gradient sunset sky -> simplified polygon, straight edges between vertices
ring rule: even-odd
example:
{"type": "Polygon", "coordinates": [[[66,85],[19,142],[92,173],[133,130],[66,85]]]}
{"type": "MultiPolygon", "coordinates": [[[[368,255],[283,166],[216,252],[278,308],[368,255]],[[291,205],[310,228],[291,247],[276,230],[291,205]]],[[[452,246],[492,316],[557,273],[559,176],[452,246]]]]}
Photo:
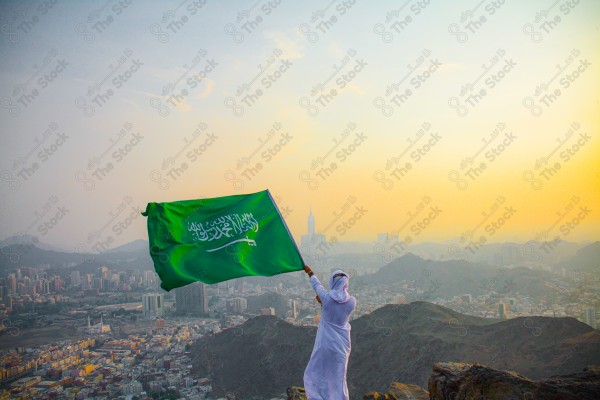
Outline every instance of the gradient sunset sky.
{"type": "Polygon", "coordinates": [[[0,238],[24,232],[66,250],[93,251],[100,241],[117,245],[147,237],[145,219],[139,215],[148,202],[162,202],[256,192],[268,188],[273,193],[296,240],[306,232],[306,217],[312,208],[319,231],[338,240],[375,240],[378,233],[391,232],[415,242],[456,241],[465,235],[488,242],[541,240],[592,241],[600,239],[600,2],[594,1],[455,1],[256,1],[67,1],[57,3],[4,1],[0,4],[1,174],[0,238]]]}

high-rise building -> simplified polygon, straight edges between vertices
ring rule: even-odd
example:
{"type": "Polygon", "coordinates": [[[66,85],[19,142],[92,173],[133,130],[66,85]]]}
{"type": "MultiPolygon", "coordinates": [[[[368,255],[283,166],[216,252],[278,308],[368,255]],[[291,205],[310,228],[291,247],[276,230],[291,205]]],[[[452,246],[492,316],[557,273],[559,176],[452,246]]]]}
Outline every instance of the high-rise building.
{"type": "Polygon", "coordinates": [[[297,319],[298,315],[298,311],[297,302],[296,300],[292,300],[291,302],[292,308],[291,306],[292,312],[292,317],[295,321],[297,319]]]}
{"type": "Polygon", "coordinates": [[[81,280],[80,273],[79,271],[72,271],[71,274],[71,284],[74,286],[78,286],[81,284],[81,280]]]}
{"type": "Polygon", "coordinates": [[[17,287],[17,279],[15,275],[16,274],[9,274],[6,281],[7,282],[6,285],[8,287],[8,291],[12,293],[16,293],[17,287]]]}
{"type": "Polygon", "coordinates": [[[587,306],[585,318],[586,316],[586,324],[587,324],[592,327],[592,328],[597,329],[596,311],[594,307],[588,307],[587,306]]]}
{"type": "Polygon", "coordinates": [[[164,313],[164,307],[163,294],[159,293],[152,293],[148,294],[143,294],[142,299],[143,315],[146,317],[162,317],[164,313]]]}
{"type": "Polygon", "coordinates": [[[92,274],[87,274],[82,279],[83,283],[82,287],[84,290],[94,288],[94,275],[92,274]]]}
{"type": "Polygon", "coordinates": [[[201,282],[195,282],[175,289],[175,297],[176,313],[180,315],[207,316],[208,314],[208,298],[205,284],[201,282]]]}
{"type": "Polygon", "coordinates": [[[41,281],[41,293],[44,294],[49,294],[51,291],[51,282],[48,280],[45,279],[41,281]]]}
{"type": "Polygon", "coordinates": [[[316,228],[315,221],[314,217],[312,213],[312,209],[310,209],[308,219],[308,235],[314,235],[316,232],[316,228]]]}
{"type": "Polygon", "coordinates": [[[315,218],[312,212],[312,209],[310,209],[308,219],[308,227],[307,234],[301,236],[301,251],[310,253],[315,252],[318,248],[326,243],[326,239],[325,235],[316,233],[316,225],[315,218]]]}
{"type": "Polygon", "coordinates": [[[144,271],[142,279],[143,279],[143,284],[147,285],[155,282],[155,278],[156,274],[155,272],[150,270],[145,270],[147,271],[144,271]]]}
{"type": "Polygon", "coordinates": [[[61,291],[62,289],[62,281],[59,276],[55,276],[52,281],[52,290],[57,293],[61,291]]]}
{"type": "Polygon", "coordinates": [[[108,267],[104,266],[100,266],[102,267],[98,267],[97,272],[97,277],[100,278],[108,278],[108,267]]]}

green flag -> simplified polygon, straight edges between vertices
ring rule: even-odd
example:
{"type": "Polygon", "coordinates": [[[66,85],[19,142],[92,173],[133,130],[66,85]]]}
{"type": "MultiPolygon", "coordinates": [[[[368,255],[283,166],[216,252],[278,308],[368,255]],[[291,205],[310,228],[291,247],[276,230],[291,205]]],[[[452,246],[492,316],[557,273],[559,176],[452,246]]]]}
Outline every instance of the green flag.
{"type": "Polygon", "coordinates": [[[148,203],[143,215],[148,217],[147,224],[150,252],[155,269],[161,280],[161,287],[167,291],[197,281],[209,284],[220,282],[244,276],[270,276],[282,273],[303,270],[305,264],[281,214],[268,190],[255,193],[203,199],[158,203],[154,202],[148,203]]]}

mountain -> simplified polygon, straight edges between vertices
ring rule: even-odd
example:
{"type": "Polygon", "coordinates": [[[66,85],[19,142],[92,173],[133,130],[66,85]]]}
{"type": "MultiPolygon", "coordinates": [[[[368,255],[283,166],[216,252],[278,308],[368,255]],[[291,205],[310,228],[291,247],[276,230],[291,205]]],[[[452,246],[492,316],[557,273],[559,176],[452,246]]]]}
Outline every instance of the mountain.
{"type": "Polygon", "coordinates": [[[374,273],[365,275],[355,278],[355,284],[380,285],[398,284],[404,281],[409,283],[414,287],[425,290],[424,299],[435,299],[436,297],[449,298],[463,294],[481,295],[493,291],[509,295],[513,293],[525,293],[534,298],[552,293],[554,290],[544,284],[556,276],[550,272],[521,267],[510,268],[489,266],[462,260],[447,260],[441,261],[427,260],[410,253],[403,256],[392,261],[374,273]]]}
{"type": "Polygon", "coordinates": [[[442,243],[421,243],[408,246],[406,250],[421,257],[434,259],[439,261],[444,260],[461,259],[484,264],[500,266],[507,266],[537,264],[554,265],[564,259],[572,256],[586,244],[564,241],[552,244],[552,249],[548,251],[548,243],[531,240],[523,243],[512,242],[490,243],[482,245],[474,252],[466,251],[458,239],[442,243]]]}
{"type": "Polygon", "coordinates": [[[9,271],[23,267],[34,267],[40,265],[47,264],[51,267],[64,267],[73,263],[73,265],[85,262],[89,255],[76,253],[61,252],[50,250],[45,250],[40,248],[35,245],[31,244],[16,244],[6,245],[0,248],[0,271],[9,271]]]}
{"type": "Polygon", "coordinates": [[[66,252],[66,250],[41,242],[38,237],[26,234],[21,235],[15,235],[8,237],[0,242],[0,247],[8,246],[13,245],[22,245],[26,246],[29,245],[34,245],[38,248],[44,250],[60,252],[66,252]]]}
{"type": "Polygon", "coordinates": [[[122,252],[122,251],[102,253],[98,254],[92,253],[75,253],[41,249],[35,242],[23,244],[6,244],[0,248],[0,272],[12,271],[17,268],[30,267],[34,267],[47,264],[52,268],[72,268],[81,269],[77,265],[86,270],[91,263],[98,263],[104,265],[117,265],[124,270],[136,270],[153,269],[152,261],[149,254],[148,250],[142,251],[122,252]]]}
{"type": "Polygon", "coordinates": [[[573,256],[560,263],[559,266],[571,271],[580,271],[597,274],[600,273],[600,241],[597,241],[582,248],[573,256]]]}
{"type": "MultiPolygon", "coordinates": [[[[529,317],[500,321],[464,315],[444,307],[425,302],[414,302],[409,304],[387,305],[351,321],[352,352],[350,356],[347,376],[351,399],[360,399],[362,394],[372,391],[386,391],[390,382],[396,381],[427,387],[432,365],[437,362],[457,362],[486,364],[493,368],[513,370],[533,379],[544,379],[559,373],[574,373],[600,360],[600,332],[572,318],[529,317]]],[[[249,396],[273,397],[285,391],[287,386],[303,386],[303,374],[313,347],[317,328],[292,325],[274,316],[257,316],[236,327],[199,339],[192,347],[193,371],[198,377],[212,377],[213,395],[222,396],[228,392],[249,396]]]]}
{"type": "Polygon", "coordinates": [[[103,252],[104,254],[109,253],[116,253],[121,252],[121,253],[144,252],[149,252],[149,242],[143,239],[139,239],[123,244],[123,245],[106,250],[103,252]]]}

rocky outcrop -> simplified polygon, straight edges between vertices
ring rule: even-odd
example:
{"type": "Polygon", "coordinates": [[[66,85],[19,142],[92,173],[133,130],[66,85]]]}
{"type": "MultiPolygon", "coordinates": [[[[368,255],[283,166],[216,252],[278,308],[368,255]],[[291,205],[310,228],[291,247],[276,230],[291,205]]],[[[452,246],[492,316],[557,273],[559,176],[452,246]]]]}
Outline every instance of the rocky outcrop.
{"type": "MultiPolygon", "coordinates": [[[[370,392],[364,395],[362,399],[369,400],[429,400],[429,395],[427,391],[420,387],[415,385],[396,382],[392,382],[388,389],[388,393],[370,392]]],[[[292,386],[287,388],[287,400],[307,400],[304,388],[292,386]]]]}
{"type": "MultiPolygon", "coordinates": [[[[368,392],[363,396],[363,400],[539,400],[595,400],[600,399],[600,366],[593,366],[587,367],[580,373],[553,376],[548,379],[536,381],[510,371],[498,370],[479,364],[445,362],[433,364],[433,374],[429,377],[429,392],[416,385],[392,382],[386,393],[376,392],[368,392]]],[[[301,387],[287,387],[287,400],[306,400],[305,390],[301,387]]]]}
{"type": "Polygon", "coordinates": [[[532,400],[536,399],[555,400],[595,400],[600,398],[600,367],[587,367],[583,372],[567,375],[553,376],[545,380],[534,381],[516,373],[508,371],[497,370],[478,364],[470,364],[446,362],[434,364],[433,371],[428,383],[431,400],[532,400]]]}
{"type": "Polygon", "coordinates": [[[429,400],[429,393],[425,390],[417,385],[407,384],[396,382],[392,382],[388,389],[388,393],[370,392],[364,395],[363,399],[368,400],[372,399],[375,400],[429,400]]]}
{"type": "Polygon", "coordinates": [[[293,386],[287,388],[287,400],[307,400],[305,389],[301,387],[297,387],[293,386]]]}

